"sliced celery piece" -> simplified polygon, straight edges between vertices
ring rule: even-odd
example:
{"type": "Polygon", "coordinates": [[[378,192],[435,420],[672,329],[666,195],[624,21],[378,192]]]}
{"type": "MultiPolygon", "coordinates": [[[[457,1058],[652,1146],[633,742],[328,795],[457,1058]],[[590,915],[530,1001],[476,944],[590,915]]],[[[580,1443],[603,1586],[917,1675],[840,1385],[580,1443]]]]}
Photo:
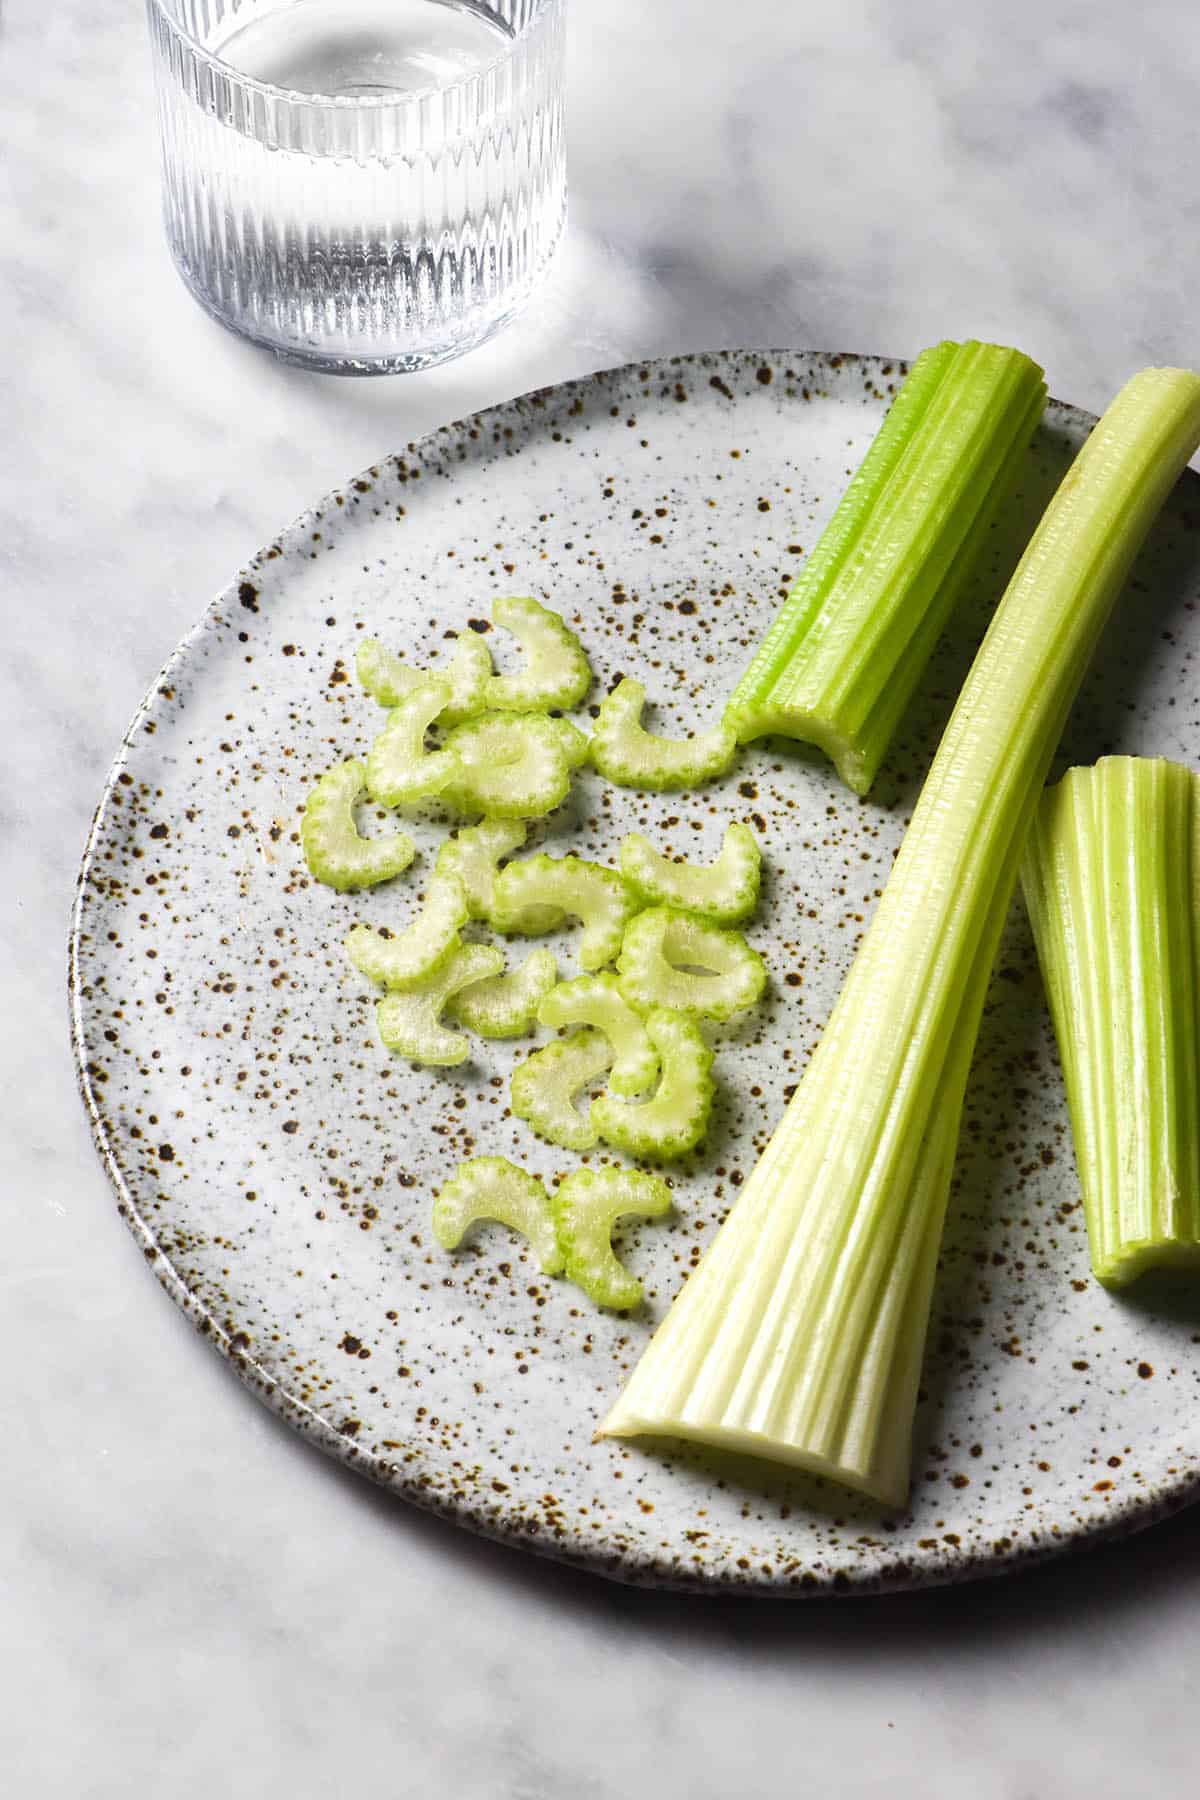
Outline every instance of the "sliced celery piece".
{"type": "Polygon", "coordinates": [[[574,771],[588,760],[591,744],[590,738],[571,721],[563,717],[551,716],[547,721],[554,731],[570,770],[574,771]]]}
{"type": "Polygon", "coordinates": [[[526,825],[520,821],[484,818],[478,825],[461,829],[441,845],[435,863],[435,872],[456,875],[464,887],[470,918],[490,921],[493,908],[493,893],[499,862],[524,844],[526,837],[526,825]]]}
{"type": "Polygon", "coordinates": [[[668,739],[645,731],[640,722],[646,692],[642,682],[627,677],[603,700],[591,740],[591,758],[598,771],[616,785],[654,791],[692,787],[727,772],[737,752],[735,730],[723,723],[704,733],[685,739],[668,739]]]}
{"type": "Polygon", "coordinates": [[[493,671],[491,654],[483,637],[468,629],[456,636],[454,650],[440,670],[434,671],[413,668],[389,651],[377,639],[365,639],[356,652],[356,671],[363,689],[382,706],[393,707],[433,672],[444,677],[450,683],[450,699],[436,716],[439,726],[450,727],[480,713],[485,707],[485,687],[493,671]]]}
{"type": "Polygon", "coordinates": [[[396,934],[385,937],[379,931],[362,924],[355,925],[345,939],[345,948],[353,965],[369,979],[392,990],[418,985],[442,966],[459,946],[459,930],[469,917],[464,887],[455,875],[435,872],[428,884],[422,909],[408,925],[396,934]]]}
{"type": "Polygon", "coordinates": [[[577,977],[553,987],[542,1000],[537,1014],[541,1023],[554,1028],[583,1024],[595,1026],[608,1038],[613,1050],[613,1062],[607,1085],[612,1092],[626,1097],[640,1094],[654,1084],[660,1065],[640,1014],[623,998],[614,975],[603,973],[577,977]]]}
{"type": "Polygon", "coordinates": [[[1128,383],[1096,426],[1025,551],[962,690],[872,923],[797,1092],[724,1225],[677,1298],[603,1426],[606,1435],[664,1434],[695,1439],[809,1468],[896,1506],[904,1502],[909,1478],[911,1424],[931,1289],[966,1079],[990,971],[1037,798],[1069,708],[1130,564],[1170,487],[1200,443],[1200,375],[1148,369],[1128,383]]]}
{"type": "Polygon", "coordinates": [[[472,1226],[481,1221],[495,1221],[528,1238],[543,1273],[553,1275],[563,1271],[564,1256],[558,1240],[554,1211],[542,1181],[502,1157],[480,1156],[464,1161],[440,1190],[433,1207],[432,1228],[439,1245],[448,1250],[457,1249],[472,1226]]]}
{"type": "Polygon", "coordinates": [[[722,1021],[758,1002],[766,983],[766,969],[762,959],[737,930],[712,925],[693,915],[668,907],[654,907],[639,913],[626,928],[618,962],[620,990],[636,1008],[664,1007],[722,1021]]]}
{"type": "Polygon", "coordinates": [[[575,1095],[597,1081],[612,1064],[612,1052],[604,1035],[587,1027],[569,1037],[555,1041],[537,1051],[514,1069],[509,1087],[513,1114],[527,1122],[538,1135],[564,1148],[581,1152],[593,1148],[599,1139],[589,1111],[581,1112],[574,1104],[575,1095]]]}
{"type": "MultiPolygon", "coordinates": [[[[499,862],[524,844],[528,829],[523,821],[485,818],[477,826],[464,828],[443,843],[435,862],[435,870],[457,874],[466,889],[470,917],[487,921],[497,930],[494,913],[494,891],[499,862]]],[[[564,923],[565,915],[559,907],[543,907],[526,913],[526,934],[532,935],[557,929],[564,923]]]]}
{"type": "Polygon", "coordinates": [[[485,704],[488,709],[525,713],[569,709],[583,698],[591,684],[591,670],[578,639],[559,615],[529,597],[505,597],[493,602],[492,621],[516,637],[525,654],[526,666],[519,674],[492,675],[485,687],[485,704]]]}
{"type": "Polygon", "coordinates": [[[579,947],[579,963],[584,970],[596,970],[618,955],[626,925],[638,909],[638,903],[618,872],[572,855],[556,858],[540,853],[507,865],[500,873],[495,884],[493,918],[497,929],[506,933],[534,934],[547,928],[542,921],[548,905],[582,920],[584,928],[579,947]]]}
{"type": "Polygon", "coordinates": [[[463,810],[475,810],[497,819],[527,819],[544,816],[561,803],[569,791],[571,770],[555,722],[539,714],[489,713],[456,727],[446,738],[445,754],[456,759],[456,772],[445,796],[463,810]]]}
{"type": "Polygon", "coordinates": [[[1200,783],[1190,769],[1164,760],[1114,756],[1072,771],[1043,796],[1028,843],[1021,877],[1061,1052],[1094,1273],[1101,1282],[1116,1288],[1155,1266],[1200,1265],[1200,986],[1197,957],[1200,928],[1200,783]]]}
{"type": "Polygon", "coordinates": [[[386,723],[372,745],[366,761],[367,783],[373,798],[392,806],[415,801],[444,791],[460,772],[457,758],[447,749],[427,753],[424,733],[449,701],[450,682],[442,676],[427,676],[391,709],[386,723]]]}
{"type": "Polygon", "coordinates": [[[391,991],[377,1004],[376,1012],[380,1035],[387,1048],[422,1064],[453,1066],[465,1060],[471,1051],[468,1037],[451,1031],[440,1024],[440,1016],[450,998],[466,986],[498,973],[503,966],[503,954],[492,946],[462,945],[440,967],[420,983],[401,991],[391,991]]]}
{"type": "Polygon", "coordinates": [[[320,775],[308,793],[301,825],[301,840],[306,863],[314,878],[343,892],[364,888],[386,880],[407,869],[415,854],[414,840],[401,830],[379,838],[365,839],[359,834],[355,820],[355,807],[366,795],[366,768],[360,760],[349,759],[320,775]]]}
{"type": "Polygon", "coordinates": [[[649,1012],[645,1027],[661,1064],[661,1079],[653,1096],[637,1104],[605,1092],[592,1103],[592,1124],[604,1142],[631,1155],[655,1161],[675,1161],[702,1142],[716,1089],[711,1074],[713,1055],[694,1020],[684,1013],[660,1009],[649,1012]]]}
{"type": "Polygon", "coordinates": [[[694,913],[717,924],[736,925],[749,919],[757,908],[761,874],[761,853],[754,832],[742,822],[733,822],[727,827],[720,853],[712,864],[700,865],[687,861],[675,862],[659,853],[646,836],[635,832],[623,838],[620,848],[620,865],[623,876],[646,906],[667,905],[694,913]]]}
{"type": "Polygon", "coordinates": [[[804,740],[824,749],[854,792],[867,793],[941,631],[975,567],[986,536],[1042,412],[1046,393],[1040,368],[1019,351],[973,341],[938,346],[918,358],[856,476],[729,702],[725,717],[742,742],[772,731],[804,740]]]}
{"type": "Polygon", "coordinates": [[[623,1311],[640,1305],[644,1285],[628,1271],[615,1254],[611,1241],[612,1228],[619,1218],[631,1215],[647,1218],[659,1218],[671,1210],[671,1191],[660,1177],[628,1169],[608,1168],[599,1170],[578,1169],[569,1173],[550,1197],[568,1278],[585,1292],[596,1305],[623,1311]]]}
{"type": "Polygon", "coordinates": [[[553,953],[544,949],[536,949],[513,971],[495,975],[466,987],[451,1000],[449,1009],[455,1018],[479,1036],[500,1039],[522,1036],[531,1031],[538,1016],[539,1005],[557,982],[557,967],[553,953]]]}

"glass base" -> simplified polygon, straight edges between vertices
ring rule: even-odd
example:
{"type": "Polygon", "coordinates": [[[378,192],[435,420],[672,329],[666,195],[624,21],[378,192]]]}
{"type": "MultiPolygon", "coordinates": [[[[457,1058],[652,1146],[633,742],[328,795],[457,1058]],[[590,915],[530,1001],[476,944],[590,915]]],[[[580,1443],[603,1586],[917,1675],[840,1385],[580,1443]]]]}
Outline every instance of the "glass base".
{"type": "Polygon", "coordinates": [[[272,353],[282,363],[314,372],[342,376],[372,376],[421,372],[455,359],[490,340],[518,316],[547,275],[563,236],[561,230],[552,248],[527,281],[507,296],[503,310],[486,313],[471,327],[442,342],[436,342],[421,348],[372,357],[355,356],[317,343],[283,342],[257,330],[247,320],[227,314],[194,280],[189,270],[174,257],[175,267],[193,299],[214,320],[234,335],[272,353]]]}

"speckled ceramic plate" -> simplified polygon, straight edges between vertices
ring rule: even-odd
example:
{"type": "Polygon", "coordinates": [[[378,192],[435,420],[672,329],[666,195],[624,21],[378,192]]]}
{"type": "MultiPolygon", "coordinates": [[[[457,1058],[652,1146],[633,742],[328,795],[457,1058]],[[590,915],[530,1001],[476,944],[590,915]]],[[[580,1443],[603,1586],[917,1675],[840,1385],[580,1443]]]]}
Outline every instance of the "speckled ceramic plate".
{"type": "MultiPolygon", "coordinates": [[[[894,1514],[820,1484],[690,1449],[591,1442],[595,1426],[777,1120],[863,931],[1002,566],[1088,429],[1088,417],[1053,403],[984,582],[937,653],[906,731],[868,803],[850,797],[819,759],[768,741],[714,791],[646,799],[581,779],[569,817],[550,823],[549,842],[607,860],[635,824],[682,851],[712,853],[729,816],[753,821],[770,870],[756,938],[774,975],[770,1004],[718,1038],[719,1102],[707,1152],[678,1175],[675,1220],[627,1235],[624,1246],[649,1295],[638,1317],[597,1314],[565,1282],[544,1280],[514,1239],[495,1231],[452,1258],[430,1239],[430,1196],[466,1151],[507,1153],[546,1173],[570,1164],[507,1115],[507,1076],[528,1045],[487,1044],[460,1070],[422,1071],[386,1055],[375,1036],[371,998],[338,947],[352,919],[402,919],[445,827],[425,820],[411,875],[371,895],[340,897],[307,881],[296,839],[305,778],[366,745],[380,717],[350,677],[356,640],[369,631],[424,659],[505,591],[538,594],[578,625],[602,687],[623,671],[643,678],[669,730],[707,724],[874,433],[902,366],[878,359],[802,353],[728,353],[632,367],[522,398],[442,431],[364,473],[282,534],[211,606],[148,695],[112,768],[85,857],[72,945],[73,1012],[84,1094],[122,1213],[166,1290],[256,1392],[321,1448],[405,1497],[478,1530],[624,1579],[789,1593],[902,1586],[1007,1568],[1065,1545],[1140,1525],[1196,1496],[1200,1474],[1200,1311],[1181,1288],[1114,1297],[1091,1283],[1058,1067],[1024,920],[1012,920],[977,1057],[930,1333],[910,1509],[894,1514]]],[[[1072,761],[1121,748],[1188,758],[1196,750],[1200,492],[1187,476],[1157,530],[1068,729],[1072,761]]]]}

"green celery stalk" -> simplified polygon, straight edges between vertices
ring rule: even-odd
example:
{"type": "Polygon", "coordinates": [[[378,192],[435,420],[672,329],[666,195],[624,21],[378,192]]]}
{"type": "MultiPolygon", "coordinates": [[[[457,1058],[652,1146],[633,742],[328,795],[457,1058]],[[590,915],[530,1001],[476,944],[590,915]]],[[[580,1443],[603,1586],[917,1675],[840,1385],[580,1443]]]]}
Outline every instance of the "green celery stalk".
{"type": "Polygon", "coordinates": [[[854,792],[867,793],[937,640],[979,559],[1000,503],[1013,481],[1045,403],[1042,369],[1017,350],[970,341],[941,344],[919,356],[856,475],[728,704],[725,716],[741,742],[772,732],[803,739],[824,749],[854,792]]]}
{"type": "Polygon", "coordinates": [[[1153,1266],[1200,1265],[1200,1021],[1197,1014],[1200,907],[1200,782],[1189,769],[1163,760],[1108,756],[1092,767],[1074,769],[1040,801],[1020,876],[1060,1046],[1094,1273],[1101,1282],[1120,1287],[1153,1266]]]}
{"type": "Polygon", "coordinates": [[[1128,383],[1095,428],[1030,541],[965,682],[879,905],[808,1070],[730,1215],[676,1299],[602,1427],[602,1435],[666,1434],[750,1452],[813,1470],[895,1505],[907,1494],[913,1405],[965,1085],[988,980],[1033,811],[1075,692],[1137,549],[1171,486],[1200,441],[1200,375],[1148,369],[1128,383]]]}

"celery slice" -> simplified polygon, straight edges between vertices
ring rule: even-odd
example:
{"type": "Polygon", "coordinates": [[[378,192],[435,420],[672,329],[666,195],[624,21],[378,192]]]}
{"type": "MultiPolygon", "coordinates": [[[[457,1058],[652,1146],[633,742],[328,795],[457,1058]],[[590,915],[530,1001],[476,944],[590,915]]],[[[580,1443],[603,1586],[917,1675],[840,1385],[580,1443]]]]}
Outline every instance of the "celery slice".
{"type": "MultiPolygon", "coordinates": [[[[434,870],[457,874],[466,890],[469,911],[472,918],[485,920],[496,929],[494,895],[499,862],[524,844],[528,829],[523,821],[484,818],[477,826],[461,829],[440,847],[434,870]]],[[[557,929],[564,923],[565,915],[559,907],[543,907],[525,912],[525,934],[532,935],[557,929]]]]}
{"type": "Polygon", "coordinates": [[[419,984],[443,965],[459,945],[459,930],[469,917],[464,887],[455,875],[435,872],[428,884],[422,909],[404,930],[386,937],[377,930],[362,924],[355,925],[345,939],[345,949],[353,965],[369,979],[389,989],[400,989],[419,984]]]}
{"type": "Polygon", "coordinates": [[[758,1002],[766,983],[766,969],[762,959],[738,931],[714,925],[671,907],[655,907],[639,913],[626,928],[618,962],[620,990],[636,1008],[663,1007],[722,1021],[758,1002]]]}
{"type": "Polygon", "coordinates": [[[389,879],[407,869],[415,854],[415,842],[402,830],[381,838],[365,839],[359,834],[355,820],[355,807],[366,795],[366,768],[360,760],[349,759],[322,774],[308,792],[301,827],[301,841],[306,863],[314,878],[343,892],[357,890],[389,879]]]}
{"type": "Polygon", "coordinates": [[[1026,549],[962,690],[872,923],[797,1092],[724,1225],[677,1298],[602,1428],[609,1435],[662,1433],[746,1451],[813,1470],[895,1505],[903,1502],[908,1486],[912,1411],[964,1088],[987,982],[1038,795],[1070,705],[1135,554],[1169,489],[1200,442],[1200,375],[1148,369],[1127,384],[1095,428],[1026,549]]]}
{"type": "Polygon", "coordinates": [[[1198,1023],[1197,933],[1200,927],[1200,782],[1188,768],[1160,759],[1106,757],[1093,767],[1074,769],[1041,799],[1022,869],[1022,884],[1060,1046],[1094,1272],[1107,1285],[1122,1286],[1153,1266],[1200,1265],[1200,1027],[1198,1023]]]}
{"type": "Polygon", "coordinates": [[[377,1004],[376,1012],[380,1035],[387,1048],[419,1063],[440,1066],[453,1066],[465,1060],[471,1051],[468,1037],[451,1031],[440,1024],[440,1016],[450,998],[469,985],[496,974],[503,966],[503,954],[493,946],[473,945],[461,945],[444,964],[421,982],[402,991],[391,991],[377,1004]]]}
{"type": "Polygon", "coordinates": [[[653,791],[692,787],[727,772],[737,752],[735,731],[725,722],[707,732],[685,739],[669,739],[647,732],[640,723],[646,690],[640,681],[626,677],[602,702],[591,741],[591,757],[596,769],[615,785],[653,791]]]}
{"type": "Polygon", "coordinates": [[[596,1305],[623,1311],[640,1305],[644,1285],[626,1269],[614,1252],[610,1238],[615,1221],[628,1215],[657,1219],[671,1210],[671,1192],[662,1178],[634,1170],[608,1168],[600,1170],[576,1169],[566,1176],[550,1197],[568,1278],[585,1292],[596,1305]]]}
{"type": "MultiPolygon", "coordinates": [[[[499,873],[498,863],[525,843],[528,827],[521,821],[484,818],[477,826],[460,830],[456,836],[446,841],[439,851],[435,866],[457,873],[466,887],[471,916],[485,920],[496,930],[502,929],[496,918],[495,886],[499,873]]],[[[536,935],[555,930],[563,925],[566,915],[561,907],[540,905],[526,908],[522,914],[522,935],[536,935]]]]}
{"type": "Polygon", "coordinates": [[[569,791],[571,770],[555,722],[539,714],[518,715],[493,713],[468,721],[449,732],[444,753],[457,759],[456,773],[445,796],[464,810],[476,810],[496,819],[527,819],[544,816],[561,803],[569,791]]]}
{"type": "Polygon", "coordinates": [[[555,1041],[534,1053],[514,1069],[509,1087],[513,1114],[527,1122],[538,1135],[564,1148],[580,1152],[593,1148],[599,1138],[589,1110],[582,1112],[573,1104],[576,1094],[595,1083],[611,1066],[612,1052],[603,1034],[587,1027],[567,1038],[555,1041]]]}
{"type": "Polygon", "coordinates": [[[546,949],[536,949],[515,970],[486,978],[462,990],[450,1001],[450,1010],[454,1017],[481,1037],[500,1039],[522,1036],[531,1031],[538,1016],[539,1005],[553,989],[558,977],[554,955],[546,949]]]}
{"type": "Polygon", "coordinates": [[[617,871],[572,855],[556,858],[542,853],[508,864],[500,873],[495,884],[493,918],[497,929],[506,933],[534,934],[547,928],[543,922],[547,905],[580,919],[584,927],[579,949],[579,963],[584,970],[596,970],[618,955],[627,923],[638,910],[638,903],[617,871]]]}
{"type": "Polygon", "coordinates": [[[455,636],[455,648],[442,667],[436,671],[415,669],[390,652],[377,639],[365,639],[356,652],[356,672],[365,691],[380,704],[389,708],[396,705],[433,673],[448,679],[451,697],[436,716],[438,724],[448,728],[484,711],[486,684],[493,672],[491,655],[483,638],[469,629],[455,636]]]}
{"type": "Polygon", "coordinates": [[[799,738],[823,748],[854,792],[867,793],[936,641],[978,560],[979,551],[1044,407],[1045,389],[1040,368],[1016,350],[973,342],[939,345],[918,358],[856,476],[729,702],[725,716],[742,742],[772,731],[799,738]]]}
{"type": "Polygon", "coordinates": [[[722,925],[735,925],[750,919],[757,907],[761,875],[761,854],[754,832],[742,822],[732,822],[726,829],[721,851],[713,863],[706,866],[685,861],[675,862],[659,853],[644,835],[634,832],[624,838],[620,847],[620,868],[625,879],[646,906],[666,905],[688,911],[722,925]]]}
{"type": "Polygon", "coordinates": [[[551,716],[546,720],[554,732],[569,769],[573,771],[588,761],[591,745],[591,739],[571,721],[565,717],[551,716]]]}
{"type": "Polygon", "coordinates": [[[527,835],[525,824],[520,821],[484,818],[478,825],[461,829],[441,845],[435,863],[435,873],[454,874],[463,885],[470,918],[491,921],[493,907],[493,893],[499,862],[524,844],[527,835]]]}
{"type": "Polygon", "coordinates": [[[628,1154],[654,1161],[674,1161],[699,1145],[706,1131],[715,1091],[711,1071],[713,1055],[694,1020],[685,1013],[659,1009],[649,1012],[645,1028],[661,1063],[661,1080],[650,1099],[635,1104],[606,1092],[592,1103],[592,1122],[602,1141],[628,1154]]]}
{"type": "Polygon", "coordinates": [[[554,1028],[583,1024],[595,1026],[606,1036],[613,1049],[613,1062],[608,1081],[609,1090],[621,1096],[635,1096],[652,1086],[658,1074],[659,1062],[641,1015],[623,998],[614,975],[603,973],[577,977],[553,987],[542,1000],[537,1013],[541,1023],[554,1028]]]}
{"type": "Polygon", "coordinates": [[[492,621],[516,637],[526,655],[526,668],[518,674],[493,675],[485,686],[485,704],[488,709],[527,713],[569,709],[583,698],[591,683],[591,669],[578,639],[558,614],[527,597],[505,597],[495,600],[492,610],[492,621]]]}
{"type": "Polygon", "coordinates": [[[386,723],[372,745],[366,761],[367,783],[373,797],[390,806],[416,801],[445,790],[459,773],[457,758],[447,749],[427,753],[424,742],[426,730],[450,700],[450,682],[442,676],[427,676],[391,709],[386,723]]]}
{"type": "Polygon", "coordinates": [[[543,1273],[553,1275],[563,1271],[564,1256],[558,1240],[554,1210],[542,1181],[500,1156],[479,1156],[463,1162],[438,1193],[432,1211],[432,1228],[439,1245],[448,1250],[457,1249],[472,1226],[481,1221],[498,1222],[528,1238],[543,1273]]]}

